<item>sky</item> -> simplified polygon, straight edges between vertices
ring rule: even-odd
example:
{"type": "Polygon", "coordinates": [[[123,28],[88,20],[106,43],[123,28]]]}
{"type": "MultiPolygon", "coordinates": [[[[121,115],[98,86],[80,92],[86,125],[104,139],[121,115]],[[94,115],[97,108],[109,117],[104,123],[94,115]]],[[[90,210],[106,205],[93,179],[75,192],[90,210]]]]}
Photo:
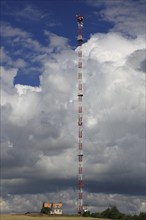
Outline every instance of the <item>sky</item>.
{"type": "Polygon", "coordinates": [[[77,109],[77,31],[76,14],[84,15],[84,25],[83,32],[84,42],[82,47],[83,51],[83,86],[84,90],[83,107],[84,111],[83,120],[84,124],[83,131],[83,147],[84,161],[83,165],[84,187],[84,202],[91,212],[101,211],[110,206],[116,205],[120,211],[127,213],[138,213],[146,211],[145,188],[146,181],[145,144],[145,77],[146,67],[145,63],[146,53],[145,33],[146,11],[146,2],[141,0],[25,0],[1,0],[1,47],[0,51],[1,59],[1,201],[1,212],[8,213],[35,211],[40,211],[43,202],[63,202],[63,213],[77,213],[77,208],[78,140],[77,109]]]}

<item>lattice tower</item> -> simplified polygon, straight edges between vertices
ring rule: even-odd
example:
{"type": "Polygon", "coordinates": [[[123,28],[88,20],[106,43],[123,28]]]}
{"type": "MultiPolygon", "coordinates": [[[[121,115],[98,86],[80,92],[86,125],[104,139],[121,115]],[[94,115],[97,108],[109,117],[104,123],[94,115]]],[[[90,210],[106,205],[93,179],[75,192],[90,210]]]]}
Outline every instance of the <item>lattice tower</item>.
{"type": "Polygon", "coordinates": [[[82,32],[83,26],[83,17],[79,15],[77,15],[76,18],[77,18],[78,30],[78,35],[77,39],[78,43],[78,213],[81,214],[83,213],[83,174],[83,106],[82,102],[83,98],[83,83],[82,79],[83,77],[83,73],[82,54],[82,50],[83,36],[82,32]]]}

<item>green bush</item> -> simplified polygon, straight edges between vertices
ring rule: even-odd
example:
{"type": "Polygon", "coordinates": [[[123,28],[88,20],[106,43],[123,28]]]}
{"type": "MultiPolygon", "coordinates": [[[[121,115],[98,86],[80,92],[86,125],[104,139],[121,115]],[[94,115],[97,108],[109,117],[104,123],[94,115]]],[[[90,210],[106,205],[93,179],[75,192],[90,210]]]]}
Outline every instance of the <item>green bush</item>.
{"type": "Polygon", "coordinates": [[[101,218],[101,214],[97,212],[96,213],[92,213],[90,216],[94,218],[101,218]]]}
{"type": "Polygon", "coordinates": [[[90,211],[84,211],[83,214],[84,217],[89,217],[90,215],[90,211]]]}
{"type": "Polygon", "coordinates": [[[50,214],[51,210],[51,208],[45,207],[44,206],[41,210],[41,213],[44,214],[50,214]]]}
{"type": "Polygon", "coordinates": [[[109,208],[107,209],[102,212],[101,211],[101,215],[103,218],[118,219],[123,219],[124,215],[121,213],[119,211],[116,206],[111,207],[113,208],[109,208]]]}
{"type": "Polygon", "coordinates": [[[116,206],[112,206],[114,207],[108,208],[102,212],[101,213],[95,212],[97,213],[92,213],[90,216],[94,218],[104,218],[120,220],[146,220],[146,213],[142,212],[138,215],[136,215],[124,214],[119,211],[116,206]]]}
{"type": "Polygon", "coordinates": [[[142,212],[141,212],[138,217],[138,220],[145,220],[146,218],[146,213],[142,212]]]}

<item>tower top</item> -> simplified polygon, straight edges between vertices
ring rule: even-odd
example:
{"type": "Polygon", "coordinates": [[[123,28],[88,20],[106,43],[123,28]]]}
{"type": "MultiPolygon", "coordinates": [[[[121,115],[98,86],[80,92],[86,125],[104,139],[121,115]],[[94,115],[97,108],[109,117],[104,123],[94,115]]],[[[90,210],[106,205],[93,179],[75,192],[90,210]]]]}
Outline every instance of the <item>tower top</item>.
{"type": "Polygon", "coordinates": [[[83,23],[83,16],[79,15],[76,15],[77,21],[79,23],[83,23]]]}

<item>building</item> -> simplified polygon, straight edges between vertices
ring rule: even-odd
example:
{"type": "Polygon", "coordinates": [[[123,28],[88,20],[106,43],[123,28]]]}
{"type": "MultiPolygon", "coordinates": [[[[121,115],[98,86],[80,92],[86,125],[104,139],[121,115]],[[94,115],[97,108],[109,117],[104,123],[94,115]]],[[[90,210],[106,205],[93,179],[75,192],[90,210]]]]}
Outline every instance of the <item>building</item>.
{"type": "Polygon", "coordinates": [[[42,208],[50,208],[51,209],[50,214],[54,214],[61,215],[63,214],[62,209],[62,205],[63,207],[62,203],[50,203],[44,202],[42,206],[42,208]]]}

